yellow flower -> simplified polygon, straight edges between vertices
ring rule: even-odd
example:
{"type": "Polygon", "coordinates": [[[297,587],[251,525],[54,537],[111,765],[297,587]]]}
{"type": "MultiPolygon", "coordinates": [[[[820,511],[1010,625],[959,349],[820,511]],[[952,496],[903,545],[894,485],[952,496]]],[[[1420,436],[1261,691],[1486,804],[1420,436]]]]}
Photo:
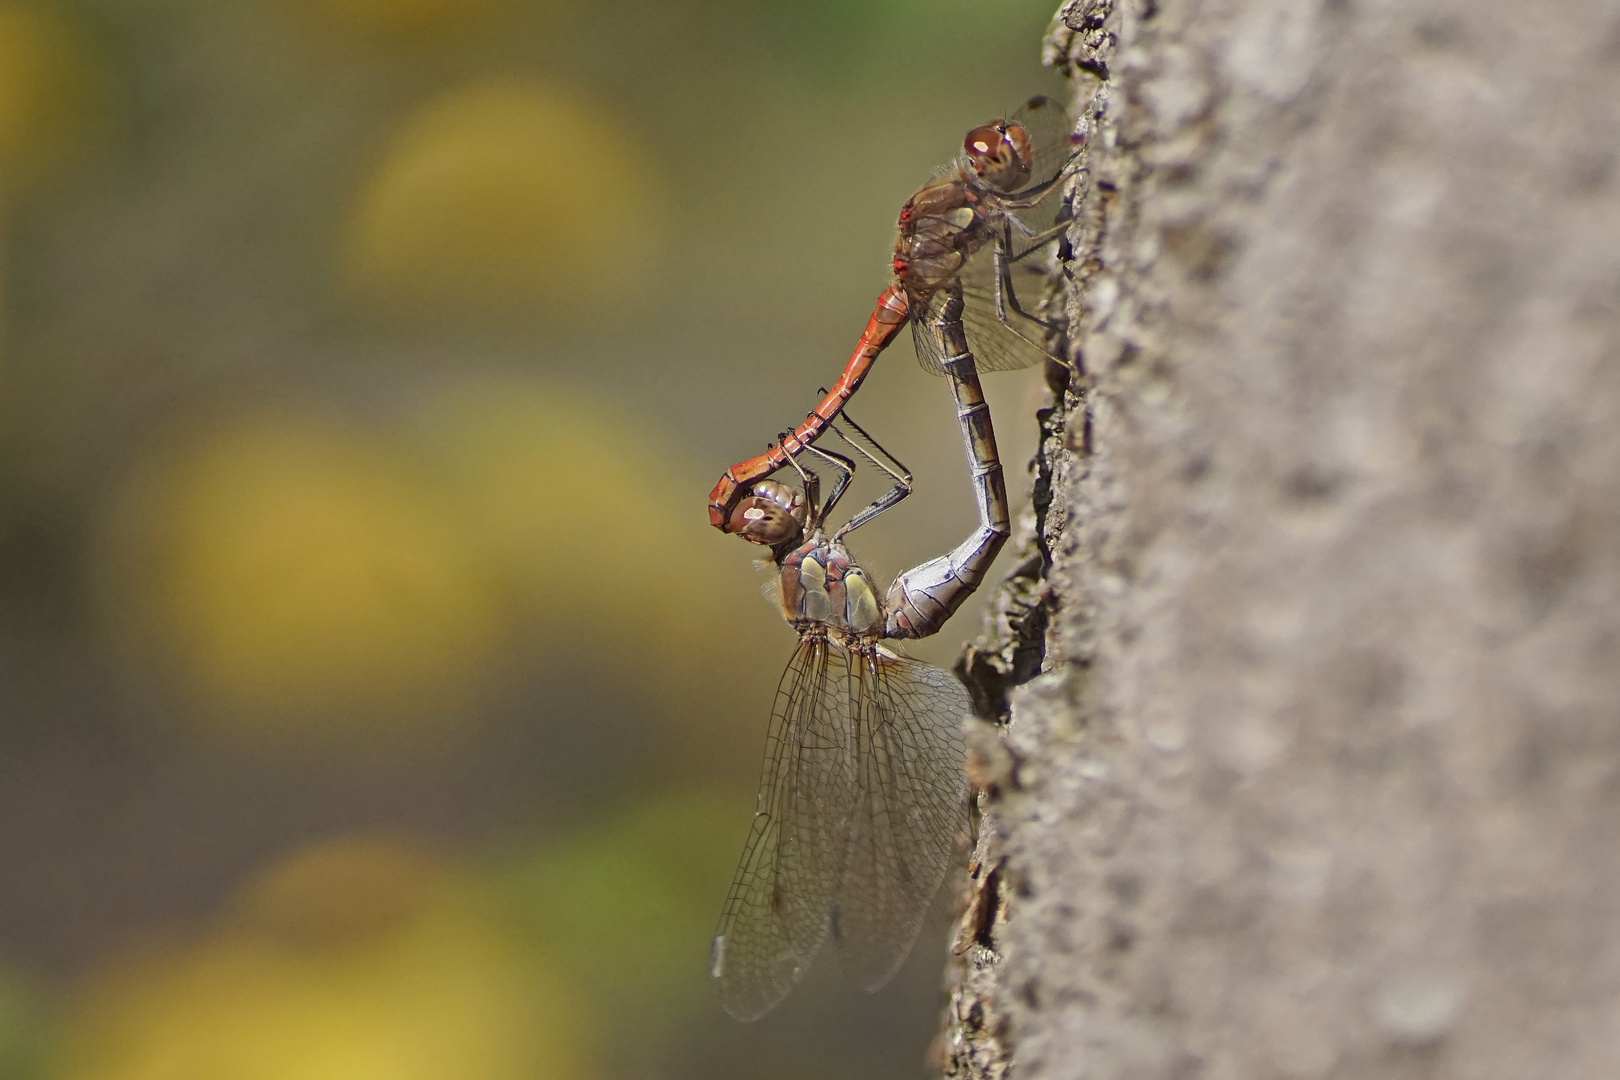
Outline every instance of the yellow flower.
{"type": "Polygon", "coordinates": [[[346,280],[355,293],[390,312],[487,316],[495,312],[556,320],[605,311],[633,296],[654,272],[662,228],[644,154],[620,133],[613,121],[562,90],[515,80],[494,80],[465,87],[429,104],[403,124],[360,194],[349,225],[343,258],[346,280]]]}
{"type": "Polygon", "coordinates": [[[98,94],[96,62],[89,44],[77,28],[46,7],[13,3],[0,5],[0,189],[40,178],[81,148],[98,94]]]}
{"type": "Polygon", "coordinates": [[[56,1073],[67,1080],[458,1080],[573,1080],[588,1074],[590,1054],[582,1045],[578,995],[536,962],[539,958],[503,926],[449,869],[421,853],[381,840],[345,839],[295,856],[250,886],[236,904],[238,917],[194,945],[160,951],[97,975],[84,993],[67,1026],[56,1073]]]}
{"type": "Polygon", "coordinates": [[[180,679],[212,720],[256,731],[280,729],[323,737],[348,729],[387,729],[442,722],[465,714],[465,698],[486,667],[505,624],[482,549],[449,497],[387,440],[359,428],[289,410],[265,410],[223,418],[152,463],[131,485],[122,502],[117,536],[128,629],[141,644],[152,630],[176,658],[180,679]]]}

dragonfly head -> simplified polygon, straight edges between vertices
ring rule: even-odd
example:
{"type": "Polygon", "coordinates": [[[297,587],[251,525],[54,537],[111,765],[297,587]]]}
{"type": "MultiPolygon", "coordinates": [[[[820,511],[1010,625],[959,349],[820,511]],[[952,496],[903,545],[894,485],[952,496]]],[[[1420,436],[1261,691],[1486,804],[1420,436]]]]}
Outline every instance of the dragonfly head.
{"type": "Polygon", "coordinates": [[[800,541],[808,524],[810,508],[802,493],[783,483],[767,480],[755,485],[750,496],[741,501],[733,513],[727,530],[749,541],[773,548],[800,541]]]}
{"type": "Polygon", "coordinates": [[[997,191],[1005,193],[1015,192],[1029,182],[1033,166],[1034,149],[1027,131],[1019,124],[999,120],[969,131],[964,141],[964,151],[975,174],[997,191]]]}

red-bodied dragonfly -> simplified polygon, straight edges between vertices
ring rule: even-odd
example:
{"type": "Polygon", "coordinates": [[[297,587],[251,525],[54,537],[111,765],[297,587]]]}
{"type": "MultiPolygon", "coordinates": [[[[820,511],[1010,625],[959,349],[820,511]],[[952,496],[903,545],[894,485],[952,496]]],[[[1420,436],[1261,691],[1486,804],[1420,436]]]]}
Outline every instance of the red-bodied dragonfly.
{"type": "MultiPolygon", "coordinates": [[[[972,708],[965,690],[950,673],[894,652],[885,641],[926,637],[937,632],[980,583],[1010,532],[1005,486],[991,422],[957,312],[948,304],[934,341],[953,389],[979,510],[980,526],[952,552],[899,574],[883,598],[846,548],[844,538],[886,502],[880,498],[829,535],[825,524],[854,469],[850,459],[812,446],[804,451],[840,470],[826,502],[818,507],[819,479],[792,454],[787,461],[803,480],[803,491],[773,480],[758,481],[735,510],[733,533],[771,548],[782,613],[800,638],[777,690],[754,819],[711,946],[710,969],[725,1007],[737,1020],[756,1020],[785,997],[830,936],[847,977],[870,992],[885,985],[906,958],[952,860],[957,835],[965,820],[961,724],[972,708]]],[[[903,485],[904,468],[889,469],[852,437],[849,444],[903,485]]]]}
{"type": "Polygon", "coordinates": [[[945,304],[959,298],[968,343],[981,369],[1004,370],[1029,366],[1048,357],[1044,336],[1055,324],[1029,312],[1019,298],[1019,276],[1028,297],[1040,273],[1030,256],[1061,234],[1067,225],[1054,198],[1078,153],[1078,139],[1063,108],[1051,98],[1037,95],[1011,116],[969,130],[960,156],[911,197],[901,210],[892,262],[893,281],[880,296],[840,377],[802,423],[759,456],[732,465],[710,492],[710,519],[713,526],[729,532],[736,507],[754,484],[786,466],[790,457],[814,441],[837,417],[864,380],[878,356],[909,320],[918,357],[925,369],[942,374],[944,357],[929,326],[939,324],[945,304]]]}

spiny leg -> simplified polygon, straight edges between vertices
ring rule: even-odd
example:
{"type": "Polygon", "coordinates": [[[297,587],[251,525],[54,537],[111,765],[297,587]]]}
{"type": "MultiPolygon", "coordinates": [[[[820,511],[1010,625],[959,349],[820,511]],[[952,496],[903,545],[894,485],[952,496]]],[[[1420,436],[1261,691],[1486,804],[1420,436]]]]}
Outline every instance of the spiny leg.
{"type": "Polygon", "coordinates": [[[834,538],[840,538],[896,505],[911,494],[913,477],[909,470],[857,424],[846,415],[843,419],[884,459],[893,464],[893,468],[835,424],[832,431],[862,457],[889,476],[894,482],[890,489],[855,515],[837,531],[834,538]]]}
{"type": "MultiPolygon", "coordinates": [[[[785,453],[786,461],[799,475],[807,504],[813,508],[820,499],[820,482],[817,474],[801,466],[797,459],[797,453],[787,449],[788,432],[782,432],[779,436],[779,442],[785,453]]],[[[806,448],[805,444],[800,444],[801,451],[806,448]]]]}
{"type": "Polygon", "coordinates": [[[855,468],[854,462],[845,456],[807,444],[804,448],[828,461],[834,468],[838,476],[825,502],[817,512],[812,528],[817,527],[827,519],[851,482],[855,468]]]}
{"type": "Polygon", "coordinates": [[[885,466],[863,450],[841,430],[836,431],[839,437],[860,451],[878,467],[897,480],[903,475],[906,483],[910,483],[912,475],[909,469],[896,457],[889,452],[845,411],[842,416],[842,420],[870,445],[872,449],[892,466],[892,469],[885,466]]]}
{"type": "Polygon", "coordinates": [[[1016,263],[1021,261],[1042,248],[1053,240],[1061,237],[1065,231],[1073,225],[1072,219],[1064,220],[1041,232],[1030,231],[1013,217],[1009,217],[1007,221],[1016,223],[1016,227],[1027,244],[1023,250],[1010,257],[1009,263],[1016,263]]]}
{"type": "Polygon", "coordinates": [[[902,474],[895,473],[852,440],[838,432],[840,436],[870,462],[889,474],[895,481],[893,486],[855,515],[835,532],[835,539],[841,539],[849,533],[897,504],[912,493],[912,478],[909,472],[902,474]]]}
{"type": "MultiPolygon", "coordinates": [[[[1004,224],[1002,232],[996,236],[992,253],[995,273],[994,302],[996,319],[1005,327],[1019,337],[1042,351],[1047,351],[1044,343],[1034,341],[1014,327],[1006,315],[1009,309],[1025,319],[1054,331],[1061,329],[1060,324],[1029,313],[1019,304],[1011,276],[1011,264],[1029,254],[1027,250],[1016,257],[1011,256],[1011,227],[1004,224]]],[[[1046,243],[1060,234],[1049,231],[1046,243]]]]}
{"type": "Polygon", "coordinates": [[[1078,156],[1077,150],[1052,177],[1013,195],[996,199],[1000,206],[1013,210],[1027,210],[1037,207],[1054,192],[1060,189],[1061,182],[1069,176],[1071,167],[1078,156]]]}

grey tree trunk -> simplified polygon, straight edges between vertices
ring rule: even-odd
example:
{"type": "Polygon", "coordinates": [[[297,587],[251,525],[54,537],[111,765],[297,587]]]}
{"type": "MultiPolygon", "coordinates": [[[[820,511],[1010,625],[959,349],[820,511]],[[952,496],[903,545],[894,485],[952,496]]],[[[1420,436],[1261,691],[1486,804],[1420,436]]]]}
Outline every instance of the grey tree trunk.
{"type": "Polygon", "coordinates": [[[988,723],[970,740],[983,817],[940,1050],[948,1076],[1043,1078],[1620,1078],[1620,4],[1595,0],[1069,0],[1054,25],[1049,54],[1073,78],[1088,140],[1073,244],[1070,347],[1091,386],[1058,383],[1022,565],[1002,595],[994,630],[963,661],[988,723]]]}

